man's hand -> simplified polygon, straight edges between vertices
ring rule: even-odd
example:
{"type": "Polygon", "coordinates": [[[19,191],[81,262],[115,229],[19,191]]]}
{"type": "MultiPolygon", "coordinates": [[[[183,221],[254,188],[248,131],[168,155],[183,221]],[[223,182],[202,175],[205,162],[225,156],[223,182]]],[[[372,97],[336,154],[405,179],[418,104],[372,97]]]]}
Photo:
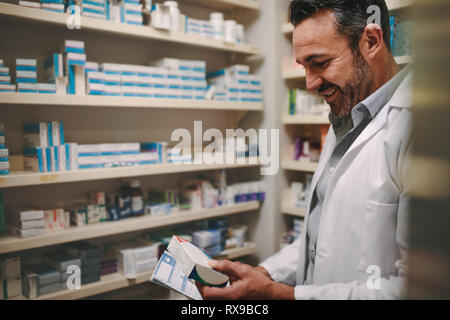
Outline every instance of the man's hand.
{"type": "Polygon", "coordinates": [[[202,285],[196,282],[197,287],[204,299],[228,299],[232,300],[241,299],[294,299],[294,288],[286,285],[275,282],[271,279],[267,271],[261,267],[254,268],[248,265],[237,262],[233,262],[226,260],[218,261],[212,260],[210,263],[213,268],[218,271],[227,274],[230,278],[230,286],[223,288],[210,287],[202,285]]]}

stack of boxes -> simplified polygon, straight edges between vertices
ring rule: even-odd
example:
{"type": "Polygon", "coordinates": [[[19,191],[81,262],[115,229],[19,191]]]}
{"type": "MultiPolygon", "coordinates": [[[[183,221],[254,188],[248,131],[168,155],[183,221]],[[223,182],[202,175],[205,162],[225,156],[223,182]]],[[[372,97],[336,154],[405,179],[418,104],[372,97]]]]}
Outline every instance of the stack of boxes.
{"type": "Polygon", "coordinates": [[[86,58],[84,42],[80,41],[69,40],[65,40],[63,44],[61,49],[61,53],[63,53],[64,67],[64,74],[68,79],[67,94],[85,95],[86,90],[85,81],[84,67],[86,62],[86,58]]]}
{"type": "Polygon", "coordinates": [[[114,96],[118,96],[122,95],[121,78],[121,68],[120,64],[106,63],[101,64],[101,69],[104,75],[104,95],[114,96]]]}
{"type": "MultiPolygon", "coordinates": [[[[44,263],[53,268],[60,274],[60,284],[58,289],[68,289],[67,282],[68,278],[72,275],[73,271],[71,271],[72,266],[75,266],[81,269],[81,260],[75,256],[62,251],[60,252],[56,252],[49,254],[44,257],[44,263]]],[[[55,292],[56,290],[57,285],[55,285],[55,292]]],[[[42,289],[39,290],[42,292],[42,289]]]]}
{"type": "Polygon", "coordinates": [[[77,169],[78,165],[77,158],[77,143],[65,143],[64,134],[63,123],[58,121],[50,122],[26,123],[23,128],[24,132],[24,166],[26,170],[37,172],[50,172],[67,171],[77,169]]]}
{"type": "Polygon", "coordinates": [[[122,64],[120,65],[121,73],[121,80],[122,92],[124,96],[152,97],[156,95],[152,88],[158,86],[158,82],[161,82],[160,79],[165,78],[165,74],[159,74],[155,72],[154,68],[143,66],[122,64]]]}
{"type": "Polygon", "coordinates": [[[120,11],[120,22],[123,23],[140,26],[143,25],[142,6],[139,0],[122,0],[119,5],[119,9],[115,9],[119,11],[120,11]]]}
{"type": "Polygon", "coordinates": [[[34,298],[43,295],[52,293],[60,290],[65,287],[65,281],[63,284],[61,281],[61,272],[45,263],[40,262],[40,263],[31,264],[24,267],[24,271],[23,275],[24,279],[24,295],[28,298],[34,298]]]}
{"type": "Polygon", "coordinates": [[[205,99],[207,86],[206,79],[206,62],[199,60],[184,60],[169,58],[164,58],[155,62],[155,66],[164,68],[168,70],[168,83],[170,90],[169,89],[170,94],[176,94],[177,90],[180,94],[180,98],[185,99],[192,99],[201,100],[205,99]],[[178,85],[181,90],[175,88],[176,91],[172,91],[173,85],[178,85]]]}
{"type": "Polygon", "coordinates": [[[100,168],[117,167],[141,165],[154,164],[161,163],[162,159],[161,154],[157,150],[150,152],[152,151],[145,150],[145,152],[140,152],[140,143],[113,143],[111,144],[103,144],[81,145],[78,146],[78,169],[100,168]]]}
{"type": "Polygon", "coordinates": [[[105,87],[104,74],[103,72],[93,71],[87,71],[86,69],[86,88],[87,94],[92,95],[104,95],[105,93],[105,87]]]}
{"type": "Polygon", "coordinates": [[[263,102],[262,91],[260,78],[257,76],[249,74],[249,66],[243,65],[234,65],[228,68],[212,72],[207,75],[208,83],[210,86],[214,86],[215,90],[215,99],[220,100],[224,100],[225,95],[228,101],[253,102],[263,102]]]}
{"type": "Polygon", "coordinates": [[[108,13],[109,9],[109,4],[107,1],[103,0],[81,0],[81,15],[87,17],[105,20],[107,20],[109,15],[108,13]]]}
{"type": "Polygon", "coordinates": [[[9,151],[6,147],[6,143],[4,125],[3,123],[0,123],[0,175],[6,175],[10,173],[9,155],[9,151]]]}
{"type": "Polygon", "coordinates": [[[206,20],[200,20],[188,17],[186,17],[185,26],[185,33],[191,35],[195,35],[205,37],[207,38],[214,39],[214,29],[213,25],[210,21],[206,20]]]}
{"type": "Polygon", "coordinates": [[[66,246],[66,251],[67,253],[80,259],[81,261],[81,283],[82,285],[94,282],[100,281],[100,268],[101,270],[100,248],[90,243],[81,241],[79,242],[71,243],[66,246]]]}
{"type": "Polygon", "coordinates": [[[17,92],[28,93],[38,93],[37,84],[37,63],[36,59],[16,59],[16,74],[17,92]]]}
{"type": "Polygon", "coordinates": [[[19,0],[19,5],[22,6],[30,8],[34,8],[41,9],[41,3],[39,2],[27,1],[19,0]]]}
{"type": "Polygon", "coordinates": [[[41,8],[45,10],[55,12],[64,13],[65,5],[65,0],[40,0],[41,4],[41,8]]]}
{"type": "Polygon", "coordinates": [[[38,89],[40,93],[49,93],[66,94],[66,84],[67,80],[64,76],[64,72],[63,55],[58,53],[52,53],[44,62],[44,81],[47,83],[38,84],[38,89]],[[47,89],[46,91],[42,90],[45,88],[47,89]]]}
{"type": "Polygon", "coordinates": [[[0,92],[15,92],[16,90],[16,86],[15,84],[11,84],[11,80],[10,71],[9,67],[5,67],[3,59],[0,59],[0,92]]]}
{"type": "Polygon", "coordinates": [[[117,265],[117,261],[114,255],[110,253],[108,254],[102,255],[101,262],[101,268],[100,272],[101,276],[118,272],[117,265]]]}
{"type": "Polygon", "coordinates": [[[0,300],[5,299],[5,300],[13,297],[20,296],[22,293],[21,267],[20,258],[16,257],[5,257],[0,260],[0,300]]]}
{"type": "Polygon", "coordinates": [[[10,233],[18,237],[22,238],[26,238],[41,235],[45,233],[46,222],[44,212],[43,210],[29,210],[21,209],[9,212],[8,219],[8,225],[10,233]]]}
{"type": "Polygon", "coordinates": [[[221,230],[210,229],[212,230],[203,230],[192,233],[192,242],[196,245],[202,248],[211,256],[216,256],[220,255],[221,251],[221,230]]]}
{"type": "Polygon", "coordinates": [[[145,240],[138,240],[140,241],[123,243],[114,247],[112,249],[117,259],[117,264],[119,271],[126,277],[130,279],[136,278],[138,274],[152,271],[156,265],[158,258],[159,247],[160,243],[156,243],[145,240]]]}

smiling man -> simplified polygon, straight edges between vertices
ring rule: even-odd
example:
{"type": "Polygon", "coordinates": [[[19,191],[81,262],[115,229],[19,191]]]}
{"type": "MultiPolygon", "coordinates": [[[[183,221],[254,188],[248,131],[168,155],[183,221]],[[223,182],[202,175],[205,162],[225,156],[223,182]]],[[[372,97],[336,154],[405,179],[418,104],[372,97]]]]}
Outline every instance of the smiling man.
{"type": "Polygon", "coordinates": [[[197,285],[204,299],[398,299],[403,297],[407,264],[405,255],[406,243],[405,238],[408,208],[408,195],[406,175],[410,150],[411,104],[410,82],[412,77],[408,66],[401,71],[392,54],[390,46],[389,13],[384,0],[299,0],[291,2],[290,17],[294,26],[293,41],[296,60],[305,67],[307,89],[322,95],[331,108],[329,116],[331,125],[313,181],[305,227],[299,239],[256,267],[229,261],[215,261],[212,267],[231,276],[231,285],[225,288],[214,288],[197,285]],[[380,25],[371,23],[373,13],[379,13],[380,25]]]}

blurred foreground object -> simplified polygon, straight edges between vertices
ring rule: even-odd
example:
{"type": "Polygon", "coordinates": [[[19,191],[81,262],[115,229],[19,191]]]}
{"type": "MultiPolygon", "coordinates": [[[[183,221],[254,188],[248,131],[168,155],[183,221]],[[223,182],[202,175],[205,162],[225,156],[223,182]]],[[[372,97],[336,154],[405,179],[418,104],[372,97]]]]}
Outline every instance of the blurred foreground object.
{"type": "Polygon", "coordinates": [[[414,55],[415,73],[413,102],[414,106],[413,151],[410,174],[411,184],[410,250],[409,255],[410,262],[408,290],[408,299],[450,299],[450,199],[449,190],[450,178],[449,174],[450,152],[450,72],[450,0],[417,0],[413,7],[416,26],[414,55]]]}

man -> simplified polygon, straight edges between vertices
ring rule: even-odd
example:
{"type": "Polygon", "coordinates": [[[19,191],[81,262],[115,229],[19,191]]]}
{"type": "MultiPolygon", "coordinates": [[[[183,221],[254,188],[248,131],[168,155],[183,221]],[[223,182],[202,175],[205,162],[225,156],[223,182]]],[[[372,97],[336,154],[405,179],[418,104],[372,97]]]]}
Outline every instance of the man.
{"type": "Polygon", "coordinates": [[[407,191],[405,175],[410,147],[411,105],[409,88],[411,77],[408,67],[400,71],[393,57],[390,46],[389,13],[384,0],[300,0],[291,2],[290,17],[294,27],[293,44],[297,61],[305,67],[307,89],[321,94],[332,109],[329,116],[331,125],[313,182],[305,228],[299,239],[256,267],[228,261],[213,261],[212,267],[231,276],[231,285],[225,288],[214,288],[197,285],[204,299],[396,299],[402,297],[406,271],[405,236],[407,205],[407,191]],[[373,23],[371,15],[378,12],[381,26],[373,23]]]}

